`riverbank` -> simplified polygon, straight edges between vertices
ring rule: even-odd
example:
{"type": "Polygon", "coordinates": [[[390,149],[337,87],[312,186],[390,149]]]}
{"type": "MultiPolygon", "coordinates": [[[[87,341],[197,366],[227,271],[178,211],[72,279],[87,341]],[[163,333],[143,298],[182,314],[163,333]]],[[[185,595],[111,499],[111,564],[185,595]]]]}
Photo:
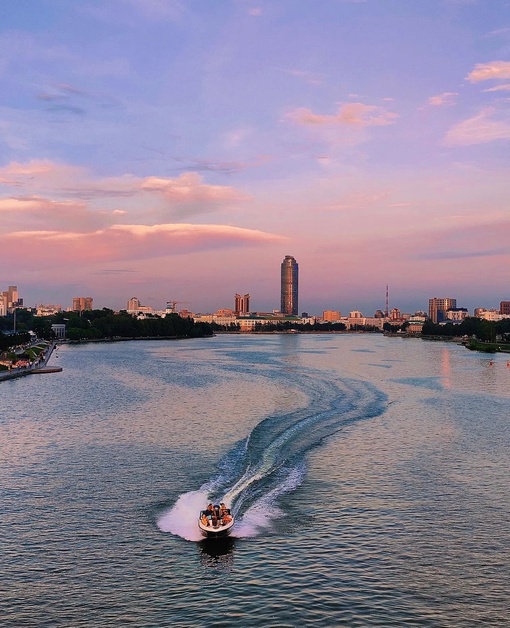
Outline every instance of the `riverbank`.
{"type": "Polygon", "coordinates": [[[10,369],[5,371],[0,371],[0,381],[13,379],[33,374],[60,372],[62,371],[62,367],[51,367],[47,366],[49,360],[55,348],[56,344],[55,342],[41,342],[36,344],[39,346],[45,345],[47,347],[41,351],[37,360],[30,365],[10,369]]]}

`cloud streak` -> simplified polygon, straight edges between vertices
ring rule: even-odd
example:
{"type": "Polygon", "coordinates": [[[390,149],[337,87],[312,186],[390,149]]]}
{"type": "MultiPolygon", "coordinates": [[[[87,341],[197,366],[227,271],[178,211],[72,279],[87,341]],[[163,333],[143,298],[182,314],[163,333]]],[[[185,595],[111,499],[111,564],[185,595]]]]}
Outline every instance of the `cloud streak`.
{"type": "Polygon", "coordinates": [[[147,200],[151,199],[153,211],[173,212],[176,216],[184,214],[188,216],[205,213],[242,203],[250,199],[248,195],[231,186],[207,184],[201,175],[195,172],[184,172],[176,177],[149,176],[142,178],[129,175],[101,178],[94,177],[87,169],[44,161],[33,161],[25,163],[14,162],[0,169],[0,185],[13,192],[9,197],[4,197],[3,202],[11,198],[11,204],[20,203],[22,195],[25,208],[29,198],[32,206],[38,202],[41,212],[47,203],[74,199],[93,202],[95,208],[101,201],[110,203],[116,201],[121,205],[130,205],[120,209],[136,211],[147,205],[147,200]],[[43,195],[51,198],[45,201],[43,195]],[[23,190],[24,194],[20,195],[19,190],[23,190]]]}
{"type": "Polygon", "coordinates": [[[295,123],[306,126],[326,126],[355,127],[359,128],[377,126],[384,126],[394,124],[400,116],[396,113],[388,111],[382,107],[370,105],[366,105],[360,102],[346,103],[340,105],[336,114],[320,114],[314,113],[310,108],[298,108],[288,112],[285,117],[295,123]]]}
{"type": "Polygon", "coordinates": [[[33,262],[38,267],[45,264],[53,266],[66,259],[75,264],[151,259],[201,251],[264,246],[268,244],[287,241],[284,237],[262,230],[239,227],[228,224],[197,224],[167,221],[148,225],[147,198],[154,204],[158,200],[178,213],[180,208],[192,206],[196,214],[242,202],[249,197],[232,187],[207,184],[199,174],[190,171],[173,178],[151,176],[142,178],[129,175],[107,178],[94,178],[88,170],[47,161],[33,161],[26,163],[14,162],[0,169],[0,186],[16,193],[0,197],[0,213],[2,229],[2,245],[0,249],[0,260],[5,263],[22,255],[25,263],[33,262]],[[145,222],[130,222],[137,215],[144,216],[145,222]],[[111,205],[112,201],[122,207],[111,205]]]}
{"type": "Polygon", "coordinates": [[[493,62],[476,64],[474,69],[470,72],[466,78],[470,83],[475,83],[487,80],[500,79],[510,79],[510,62],[498,60],[493,62]]]}
{"type": "Polygon", "coordinates": [[[444,93],[430,97],[428,100],[428,104],[431,106],[440,107],[450,106],[454,105],[457,97],[459,93],[453,92],[444,92],[444,93]]]}
{"type": "Polygon", "coordinates": [[[177,178],[170,178],[148,177],[142,180],[140,184],[140,189],[144,191],[153,192],[161,194],[169,201],[182,204],[197,203],[220,203],[236,201],[243,201],[249,198],[229,186],[210,185],[204,184],[201,176],[193,172],[180,174],[177,178]]]}
{"type": "Polygon", "coordinates": [[[225,225],[161,224],[159,225],[113,225],[105,229],[87,233],[55,231],[20,231],[7,234],[2,239],[3,244],[0,254],[0,260],[23,255],[26,261],[32,259],[34,263],[56,265],[61,264],[63,260],[72,260],[72,264],[104,262],[132,261],[172,256],[191,252],[252,246],[257,246],[286,241],[284,237],[257,230],[247,229],[225,225]]]}
{"type": "Polygon", "coordinates": [[[444,140],[445,146],[466,146],[486,143],[501,140],[510,139],[510,124],[508,119],[501,119],[496,117],[496,113],[494,108],[485,108],[476,115],[453,126],[448,132],[444,140]]]}

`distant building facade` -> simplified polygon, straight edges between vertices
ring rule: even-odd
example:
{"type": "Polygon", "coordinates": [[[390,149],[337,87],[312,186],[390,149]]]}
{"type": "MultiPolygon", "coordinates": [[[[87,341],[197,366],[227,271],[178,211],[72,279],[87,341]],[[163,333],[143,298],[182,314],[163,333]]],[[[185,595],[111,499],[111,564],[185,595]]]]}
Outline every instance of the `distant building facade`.
{"type": "Polygon", "coordinates": [[[72,311],[79,312],[88,311],[93,309],[93,297],[74,297],[73,300],[72,311]]]}
{"type": "Polygon", "coordinates": [[[501,301],[500,304],[500,314],[506,317],[510,317],[510,301],[501,301]]]}
{"type": "Polygon", "coordinates": [[[53,304],[40,304],[36,306],[36,316],[51,316],[58,313],[62,311],[61,305],[53,304]]]}
{"type": "Polygon", "coordinates": [[[286,255],[281,265],[281,307],[280,309],[282,314],[296,316],[298,315],[298,275],[299,273],[298,264],[294,257],[286,255]]]}
{"type": "Polygon", "coordinates": [[[475,311],[475,317],[480,318],[487,321],[496,322],[502,320],[508,316],[501,314],[499,310],[493,309],[478,308],[475,311]]]}
{"type": "Polygon", "coordinates": [[[133,311],[137,311],[141,307],[141,303],[137,297],[133,297],[127,301],[127,310],[128,312],[133,311]]]}
{"type": "Polygon", "coordinates": [[[323,313],[322,320],[326,322],[336,322],[340,321],[341,317],[341,313],[340,311],[328,310],[324,310],[323,313]]]}
{"type": "Polygon", "coordinates": [[[0,293],[0,315],[5,315],[12,312],[15,308],[23,306],[23,299],[20,300],[17,286],[8,286],[7,290],[0,293]]]}
{"type": "Polygon", "coordinates": [[[422,312],[418,312],[413,315],[409,316],[407,320],[408,324],[406,331],[410,334],[421,334],[423,326],[426,321],[426,315],[422,312]]]}
{"type": "Polygon", "coordinates": [[[434,323],[438,323],[443,322],[446,318],[446,311],[457,308],[456,299],[452,298],[436,298],[438,297],[429,299],[429,317],[434,323]]]}
{"type": "Polygon", "coordinates": [[[52,332],[55,338],[65,338],[66,332],[66,325],[64,324],[52,324],[51,327],[52,332]]]}
{"type": "Polygon", "coordinates": [[[242,296],[239,294],[235,294],[235,303],[234,312],[236,316],[247,315],[250,311],[250,294],[246,294],[242,296]]]}
{"type": "Polygon", "coordinates": [[[449,321],[457,322],[461,322],[469,316],[469,311],[465,308],[451,308],[445,312],[445,319],[449,321]]]}

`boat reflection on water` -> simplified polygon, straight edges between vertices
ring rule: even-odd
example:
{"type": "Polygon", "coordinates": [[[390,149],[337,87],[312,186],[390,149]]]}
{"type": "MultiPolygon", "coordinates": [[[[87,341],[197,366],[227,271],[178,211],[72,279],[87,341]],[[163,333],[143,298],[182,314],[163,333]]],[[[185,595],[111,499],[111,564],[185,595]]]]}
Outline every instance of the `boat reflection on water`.
{"type": "Polygon", "coordinates": [[[235,538],[231,537],[226,537],[219,539],[205,539],[197,543],[200,554],[200,560],[203,567],[210,568],[218,568],[224,570],[230,569],[233,565],[233,553],[235,545],[235,538]]]}

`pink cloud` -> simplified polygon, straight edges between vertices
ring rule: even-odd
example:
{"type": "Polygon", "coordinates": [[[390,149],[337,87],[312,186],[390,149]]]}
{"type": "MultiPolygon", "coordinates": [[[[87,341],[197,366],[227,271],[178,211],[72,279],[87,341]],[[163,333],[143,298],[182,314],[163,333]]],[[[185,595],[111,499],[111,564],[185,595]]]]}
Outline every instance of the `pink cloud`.
{"type": "Polygon", "coordinates": [[[450,129],[445,137],[444,144],[448,146],[463,146],[480,144],[502,139],[510,139],[510,125],[507,121],[494,118],[495,109],[487,108],[475,116],[459,123],[450,129]]]}
{"type": "Polygon", "coordinates": [[[506,91],[510,91],[510,84],[501,84],[503,85],[501,85],[495,86],[482,91],[486,92],[491,92],[506,91]]]}
{"type": "Polygon", "coordinates": [[[29,231],[44,226],[45,230],[55,229],[59,231],[71,230],[85,232],[107,226],[116,216],[126,214],[122,210],[112,211],[104,210],[94,211],[89,208],[86,203],[66,200],[60,201],[33,195],[31,196],[23,196],[0,198],[0,216],[2,216],[2,227],[0,231],[6,233],[10,231],[29,231]]]}
{"type": "Polygon", "coordinates": [[[7,255],[37,250],[37,257],[55,261],[59,258],[114,260],[135,257],[154,257],[189,250],[262,244],[272,240],[280,241],[280,237],[260,231],[224,225],[180,224],[176,218],[221,209],[244,200],[248,197],[233,187],[207,184],[198,173],[186,172],[175,178],[150,177],[140,178],[129,175],[107,178],[95,178],[85,169],[75,168],[46,161],[33,161],[24,164],[12,163],[0,170],[0,190],[2,185],[12,193],[0,197],[0,207],[2,240],[1,253],[7,255]],[[169,213],[173,214],[173,220],[167,218],[169,213]]]}
{"type": "Polygon", "coordinates": [[[287,113],[285,118],[302,125],[327,125],[357,127],[383,126],[393,124],[400,116],[381,107],[356,102],[340,104],[337,114],[315,114],[311,109],[305,108],[299,108],[287,113]]]}
{"type": "Polygon", "coordinates": [[[3,236],[0,258],[14,259],[19,255],[23,255],[25,264],[32,258],[39,263],[61,264],[64,259],[72,260],[73,264],[103,261],[112,262],[129,259],[131,261],[205,250],[252,246],[258,246],[285,241],[284,237],[266,232],[224,225],[163,224],[154,226],[140,225],[113,225],[108,228],[86,233],[55,231],[16,231],[3,236]]]}
{"type": "Polygon", "coordinates": [[[160,193],[167,199],[174,202],[183,203],[209,202],[216,203],[238,201],[246,200],[248,197],[242,194],[233,188],[228,186],[210,185],[204,184],[201,176],[193,172],[180,174],[177,178],[167,178],[149,177],[142,180],[139,186],[141,190],[160,193]]]}
{"type": "Polygon", "coordinates": [[[31,179],[51,176],[55,172],[60,171],[64,168],[69,173],[72,169],[68,167],[63,167],[49,161],[45,160],[34,160],[24,163],[12,162],[8,165],[0,169],[0,184],[8,186],[18,186],[23,184],[31,179]]]}
{"type": "Polygon", "coordinates": [[[142,196],[149,192],[164,198],[174,204],[207,203],[219,204],[246,201],[249,197],[231,186],[213,185],[207,184],[197,172],[185,172],[174,178],[165,178],[153,176],[141,179],[132,175],[121,175],[116,177],[96,178],[85,169],[46,161],[32,161],[24,164],[14,162],[0,169],[0,184],[15,189],[24,188],[25,192],[45,192],[61,196],[85,199],[117,197],[122,198],[139,196],[142,203],[142,196]]]}
{"type": "Polygon", "coordinates": [[[451,106],[455,104],[455,100],[458,95],[457,93],[447,92],[428,98],[428,104],[431,106],[435,106],[439,107],[446,106],[451,106]]]}
{"type": "Polygon", "coordinates": [[[17,195],[22,191],[23,195],[39,196],[43,195],[64,197],[75,196],[80,196],[74,192],[80,189],[84,189],[98,185],[85,168],[58,163],[47,160],[32,160],[24,163],[13,162],[0,169],[0,188],[3,186],[17,195]]]}
{"type": "Polygon", "coordinates": [[[475,67],[466,78],[470,82],[474,83],[486,80],[499,79],[510,79],[510,62],[504,61],[495,61],[487,63],[477,64],[475,67]]]}

